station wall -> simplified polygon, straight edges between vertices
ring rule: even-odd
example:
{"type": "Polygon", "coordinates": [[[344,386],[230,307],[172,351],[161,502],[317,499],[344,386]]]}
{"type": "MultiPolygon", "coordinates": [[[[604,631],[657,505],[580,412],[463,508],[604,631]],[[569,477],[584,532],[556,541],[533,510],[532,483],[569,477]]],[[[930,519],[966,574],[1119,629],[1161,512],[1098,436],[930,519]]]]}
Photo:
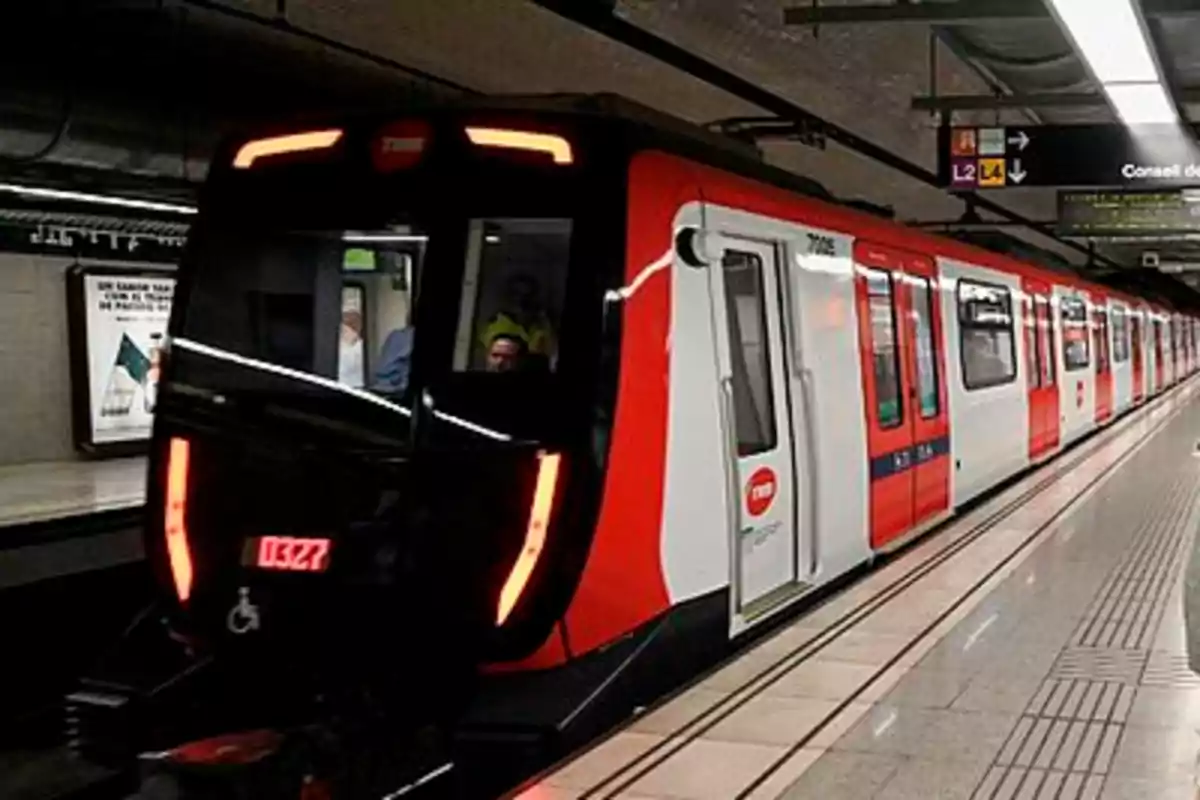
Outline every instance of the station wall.
{"type": "Polygon", "coordinates": [[[146,267],[146,263],[130,264],[126,262],[0,252],[0,465],[77,459],[71,428],[72,401],[69,359],[66,276],[68,269],[77,264],[146,267]]]}

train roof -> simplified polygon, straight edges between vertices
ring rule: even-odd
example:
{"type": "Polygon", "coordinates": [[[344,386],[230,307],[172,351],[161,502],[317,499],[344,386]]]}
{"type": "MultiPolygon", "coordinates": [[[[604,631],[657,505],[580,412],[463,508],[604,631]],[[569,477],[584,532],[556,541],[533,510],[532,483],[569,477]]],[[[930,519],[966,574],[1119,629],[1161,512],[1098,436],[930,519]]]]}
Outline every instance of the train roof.
{"type": "MultiPolygon", "coordinates": [[[[788,191],[825,207],[824,218],[836,220],[841,228],[899,247],[919,247],[930,254],[1022,274],[1030,274],[1081,288],[1095,287],[1182,311],[1180,291],[1189,288],[1161,272],[1155,279],[1130,270],[1099,271],[1089,268],[1086,274],[1056,254],[1000,232],[972,231],[939,235],[904,225],[893,219],[887,209],[864,200],[838,198],[820,182],[767,163],[756,146],[615,94],[592,94],[487,95],[431,100],[417,106],[351,115],[358,122],[384,121],[401,114],[471,111],[509,112],[595,119],[619,127],[627,144],[635,149],[658,149],[788,191]]],[[[1200,311],[1200,295],[1188,305],[1192,311],[1200,311]]]]}
{"type": "Polygon", "coordinates": [[[456,100],[453,105],[467,109],[507,110],[600,118],[625,124],[634,134],[634,139],[761,181],[840,208],[860,218],[859,224],[883,225],[904,237],[918,236],[936,253],[988,265],[997,255],[1005,258],[1005,263],[990,265],[1017,271],[1033,267],[1075,286],[1089,285],[1171,308],[1180,308],[1179,292],[1188,288],[1167,275],[1148,276],[1141,270],[1104,270],[1079,268],[1057,253],[996,230],[966,230],[937,235],[915,229],[895,220],[891,210],[862,199],[839,198],[817,181],[766,163],[760,150],[752,145],[615,94],[559,94],[555,95],[512,95],[456,100]],[[958,252],[951,242],[962,243],[974,253],[958,252]]]}

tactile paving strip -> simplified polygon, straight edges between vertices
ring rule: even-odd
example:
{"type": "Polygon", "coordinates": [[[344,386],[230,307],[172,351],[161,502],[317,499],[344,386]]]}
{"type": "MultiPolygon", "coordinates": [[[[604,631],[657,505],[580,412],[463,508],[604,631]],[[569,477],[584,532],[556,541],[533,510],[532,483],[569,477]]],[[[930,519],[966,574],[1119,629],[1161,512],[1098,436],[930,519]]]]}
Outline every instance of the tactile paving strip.
{"type": "Polygon", "coordinates": [[[1190,470],[1177,478],[1166,492],[1159,507],[1134,534],[1130,545],[1071,639],[1071,646],[1120,650],[1149,649],[1172,585],[1171,577],[1177,568],[1188,533],[1185,523],[1195,498],[1194,477],[1190,470]]]}
{"type": "Polygon", "coordinates": [[[1151,654],[1141,679],[1141,685],[1165,688],[1200,688],[1200,677],[1190,669],[1186,655],[1154,650],[1151,654]]]}
{"type": "MultiPolygon", "coordinates": [[[[1200,686],[1200,679],[1190,672],[1185,657],[1150,650],[1190,537],[1187,523],[1196,501],[1197,478],[1193,470],[1183,470],[1174,481],[1141,499],[1146,503],[1139,511],[1146,516],[1129,535],[1129,542],[1040,688],[1019,719],[1009,737],[975,791],[973,800],[1088,800],[1099,797],[1139,685],[1200,686]]],[[[1122,519],[1115,518],[1110,521],[1116,531],[1122,519]]]]}
{"type": "Polygon", "coordinates": [[[1149,650],[1117,650],[1105,648],[1073,647],[1061,651],[1050,676],[1057,679],[1092,679],[1102,681],[1112,681],[1134,686],[1138,684],[1149,657],[1149,650]]]}

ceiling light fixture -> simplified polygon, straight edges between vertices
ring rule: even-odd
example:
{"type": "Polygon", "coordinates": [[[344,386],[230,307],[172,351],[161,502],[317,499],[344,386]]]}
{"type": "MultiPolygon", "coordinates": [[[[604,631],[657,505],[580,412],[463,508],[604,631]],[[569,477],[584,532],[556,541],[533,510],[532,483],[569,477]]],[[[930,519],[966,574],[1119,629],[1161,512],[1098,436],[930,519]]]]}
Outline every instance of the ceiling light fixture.
{"type": "Polygon", "coordinates": [[[1176,111],[1164,88],[1158,83],[1129,83],[1104,86],[1110,101],[1119,118],[1128,126],[1147,124],[1170,124],[1179,120],[1176,111]]]}
{"type": "Polygon", "coordinates": [[[427,241],[428,237],[424,235],[412,234],[381,234],[359,233],[345,233],[342,237],[342,241],[358,243],[366,243],[377,242],[381,243],[396,242],[413,242],[422,243],[427,241]]]}
{"type": "Polygon", "coordinates": [[[1119,118],[1128,126],[1179,123],[1178,113],[1164,86],[1146,31],[1133,0],[1050,0],[1050,5],[1064,32],[1104,89],[1119,118]]]}
{"type": "Polygon", "coordinates": [[[29,198],[79,202],[143,210],[192,215],[197,213],[196,207],[81,192],[35,187],[5,183],[0,183],[0,192],[6,192],[29,198]]]}
{"type": "Polygon", "coordinates": [[[1154,82],[1160,79],[1141,24],[1130,0],[1050,0],[1058,18],[1080,53],[1086,60],[1100,83],[1129,82],[1154,82]]]}

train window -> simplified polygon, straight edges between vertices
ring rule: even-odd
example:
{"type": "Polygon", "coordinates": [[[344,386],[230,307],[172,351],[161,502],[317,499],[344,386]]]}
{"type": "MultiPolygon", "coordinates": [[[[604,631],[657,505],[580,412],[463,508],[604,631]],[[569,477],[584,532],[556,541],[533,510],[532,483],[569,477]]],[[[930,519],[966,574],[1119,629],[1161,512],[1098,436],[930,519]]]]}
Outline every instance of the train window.
{"type": "Polygon", "coordinates": [[[967,390],[978,390],[1012,382],[1017,377],[1011,294],[1005,287],[968,280],[958,280],[958,302],[960,337],[960,351],[964,385],[967,390]]]}
{"type": "Polygon", "coordinates": [[[1095,323],[1093,327],[1097,365],[1097,373],[1103,374],[1110,371],[1108,339],[1108,314],[1107,309],[1097,307],[1095,315],[1095,323]]]}
{"type": "Polygon", "coordinates": [[[1054,386],[1056,380],[1056,366],[1054,356],[1054,319],[1047,299],[1038,296],[1035,301],[1036,323],[1038,327],[1038,340],[1037,345],[1041,370],[1040,386],[1054,386]]]}
{"type": "Polygon", "coordinates": [[[1113,363],[1122,363],[1128,360],[1130,353],[1129,331],[1128,318],[1126,311],[1122,308],[1113,308],[1112,313],[1113,348],[1113,363]]]}
{"type": "Polygon", "coordinates": [[[1062,318],[1063,354],[1064,366],[1067,371],[1074,371],[1088,367],[1090,363],[1090,342],[1087,332],[1087,310],[1085,302],[1078,298],[1063,298],[1060,305],[1062,318]]]}
{"type": "Polygon", "coordinates": [[[553,371],[557,365],[557,334],[565,292],[572,223],[567,219],[534,219],[494,218],[471,220],[468,230],[466,264],[453,367],[458,371],[553,371]]]}
{"type": "Polygon", "coordinates": [[[747,456],[773,449],[778,444],[771,384],[770,360],[761,259],[757,255],[728,249],[722,261],[722,271],[726,300],[726,315],[730,341],[734,410],[736,425],[738,456],[747,456]]]}
{"type": "Polygon", "coordinates": [[[1027,381],[1030,388],[1040,388],[1042,377],[1039,348],[1040,344],[1040,337],[1032,303],[1030,296],[1024,295],[1022,302],[1022,308],[1025,349],[1026,353],[1027,381]]]}
{"type": "Polygon", "coordinates": [[[341,383],[356,388],[367,388],[385,395],[402,394],[407,386],[413,331],[410,323],[415,268],[424,244],[418,237],[398,232],[394,242],[381,235],[378,240],[368,238],[345,248],[342,260],[343,283],[338,358],[338,378],[341,383]]]}
{"type": "Polygon", "coordinates": [[[893,282],[891,272],[868,268],[863,270],[866,281],[871,329],[871,342],[874,366],[873,371],[875,380],[877,417],[879,426],[885,429],[897,427],[903,422],[903,407],[896,333],[893,282]]]}
{"type": "Polygon", "coordinates": [[[357,282],[345,282],[342,289],[341,314],[341,326],[339,334],[338,379],[341,384],[361,389],[366,383],[366,360],[364,356],[363,332],[366,326],[365,313],[365,286],[357,282]]]}
{"type": "Polygon", "coordinates": [[[940,402],[939,391],[939,382],[933,324],[933,294],[929,278],[913,278],[912,289],[912,301],[915,332],[919,412],[923,419],[932,419],[938,415],[940,402]]]}
{"type": "Polygon", "coordinates": [[[228,226],[197,237],[193,259],[204,266],[192,279],[182,336],[246,357],[385,394],[404,391],[407,379],[407,350],[397,346],[398,339],[411,339],[409,320],[410,294],[424,254],[426,236],[410,225],[400,223],[387,227],[352,230],[278,230],[228,226]]]}

